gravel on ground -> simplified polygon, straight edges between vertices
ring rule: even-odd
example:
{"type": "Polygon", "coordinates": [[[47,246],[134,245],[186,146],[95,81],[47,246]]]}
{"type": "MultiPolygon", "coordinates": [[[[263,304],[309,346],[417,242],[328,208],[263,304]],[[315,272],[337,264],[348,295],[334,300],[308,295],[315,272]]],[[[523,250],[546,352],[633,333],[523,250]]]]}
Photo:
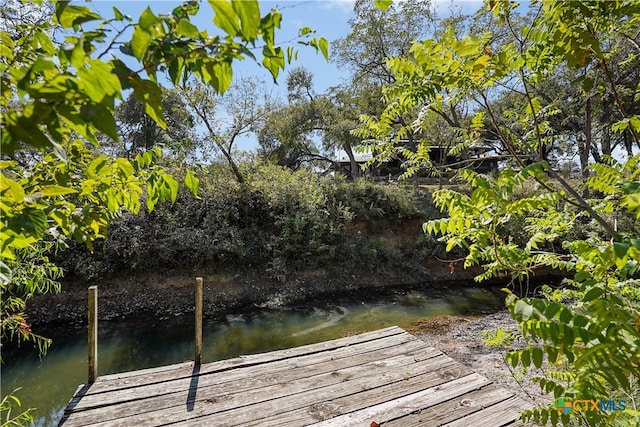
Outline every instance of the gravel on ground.
{"type": "Polygon", "coordinates": [[[542,375],[541,371],[533,367],[525,374],[521,367],[513,368],[504,360],[507,352],[524,347],[518,337],[518,328],[508,311],[504,310],[496,313],[476,318],[465,318],[450,316],[443,316],[422,321],[409,331],[429,345],[438,349],[455,360],[471,368],[475,371],[491,380],[496,384],[511,391],[523,399],[537,406],[543,406],[552,401],[552,396],[543,394],[538,384],[532,381],[533,377],[542,375]],[[490,346],[485,344],[486,331],[494,332],[499,328],[512,333],[514,339],[503,341],[506,346],[490,346]]]}

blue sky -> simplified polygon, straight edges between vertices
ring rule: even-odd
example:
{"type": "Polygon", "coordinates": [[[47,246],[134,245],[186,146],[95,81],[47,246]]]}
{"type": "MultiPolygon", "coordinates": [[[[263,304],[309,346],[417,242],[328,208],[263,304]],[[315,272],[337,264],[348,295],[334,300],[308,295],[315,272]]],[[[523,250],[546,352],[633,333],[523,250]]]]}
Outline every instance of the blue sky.
{"type": "MultiPolygon", "coordinates": [[[[260,1],[261,10],[263,14],[273,7],[278,8],[283,15],[281,30],[277,36],[281,43],[294,39],[301,27],[310,27],[316,30],[316,36],[325,38],[331,42],[347,35],[350,31],[348,20],[353,17],[353,0],[281,0],[277,1],[260,1]]],[[[348,71],[339,69],[335,63],[328,63],[311,48],[300,46],[298,60],[289,67],[302,65],[313,72],[317,91],[321,92],[331,86],[339,84],[348,76],[348,71]]],[[[146,7],[150,7],[156,14],[169,12],[182,2],[173,0],[155,1],[125,1],[95,0],[87,4],[104,17],[112,17],[112,6],[136,19],[146,7]]],[[[437,10],[444,14],[453,5],[471,12],[481,6],[481,0],[434,0],[437,10]]],[[[256,75],[269,82],[270,76],[268,72],[252,61],[244,61],[233,68],[237,75],[256,75]]],[[[200,28],[214,30],[211,8],[203,1],[200,12],[194,19],[194,23],[200,28]]],[[[280,86],[284,85],[286,77],[282,75],[279,79],[280,86]]]]}
{"type": "MultiPolygon", "coordinates": [[[[303,27],[312,27],[316,32],[315,36],[326,38],[330,43],[339,38],[345,37],[351,30],[348,21],[354,16],[353,11],[354,0],[281,0],[277,1],[260,1],[261,13],[264,14],[274,7],[281,11],[283,18],[280,31],[276,35],[278,43],[284,43],[297,37],[299,29],[303,27]]],[[[294,40],[293,45],[298,46],[298,59],[287,67],[303,66],[313,73],[316,92],[323,92],[328,88],[342,83],[349,75],[349,70],[340,69],[334,62],[328,62],[312,48],[298,45],[294,40]]],[[[182,2],[173,0],[156,1],[144,0],[130,1],[94,0],[85,4],[106,18],[113,16],[112,7],[117,7],[121,12],[131,16],[136,21],[144,9],[150,7],[155,14],[168,13],[182,2]]],[[[234,77],[253,77],[264,80],[269,85],[272,81],[270,74],[258,64],[250,60],[234,63],[234,77]]],[[[460,8],[470,14],[481,6],[482,0],[432,0],[439,14],[446,15],[451,7],[460,8]]],[[[213,13],[207,2],[203,2],[200,11],[192,21],[200,28],[215,32],[215,28],[212,23],[213,13]]],[[[278,79],[278,85],[273,88],[285,98],[286,82],[286,70],[278,79]]],[[[255,148],[255,142],[244,140],[238,148],[246,150],[255,148]]]]}
{"type": "MultiPolygon", "coordinates": [[[[331,42],[336,39],[347,35],[349,31],[348,19],[352,16],[353,1],[344,0],[322,1],[286,1],[260,1],[261,11],[264,14],[274,7],[278,8],[283,15],[281,29],[276,36],[278,41],[282,43],[294,39],[298,34],[299,29],[303,27],[310,27],[316,30],[315,36],[324,37],[331,42]]],[[[299,46],[294,40],[293,44],[299,47],[299,54],[298,59],[292,66],[302,65],[313,71],[318,91],[322,91],[328,87],[340,83],[342,78],[346,77],[346,73],[338,69],[335,64],[327,63],[320,54],[316,54],[314,49],[299,46]]],[[[157,14],[162,13],[168,13],[182,2],[176,1],[121,1],[95,0],[87,4],[104,17],[112,16],[112,7],[117,7],[120,11],[129,15],[136,21],[141,12],[148,6],[157,14]]],[[[236,75],[249,76],[255,75],[267,81],[271,80],[270,74],[253,61],[249,60],[234,64],[234,71],[236,75]]],[[[213,15],[210,7],[204,2],[201,6],[200,11],[194,19],[194,23],[200,28],[215,32],[215,28],[211,22],[213,15]]],[[[278,80],[281,86],[285,85],[286,75],[281,75],[278,80]]]]}

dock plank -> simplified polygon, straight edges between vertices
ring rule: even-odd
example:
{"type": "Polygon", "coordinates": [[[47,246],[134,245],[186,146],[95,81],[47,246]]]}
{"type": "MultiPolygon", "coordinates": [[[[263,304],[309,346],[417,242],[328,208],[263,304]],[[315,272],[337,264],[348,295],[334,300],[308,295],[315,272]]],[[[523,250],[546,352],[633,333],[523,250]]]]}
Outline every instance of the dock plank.
{"type": "Polygon", "coordinates": [[[189,362],[100,377],[91,385],[80,386],[70,401],[60,425],[65,427],[98,426],[240,426],[278,425],[284,427],[313,426],[368,426],[372,421],[389,427],[418,425],[485,426],[503,426],[514,422],[520,410],[530,405],[509,392],[491,385],[490,381],[396,326],[376,331],[309,345],[246,356],[200,365],[189,362]]]}
{"type": "Polygon", "coordinates": [[[427,425],[436,426],[440,426],[503,401],[513,396],[512,392],[491,385],[464,395],[433,406],[424,407],[407,416],[384,423],[384,427],[421,427],[427,425]]]}
{"type": "MultiPolygon", "coordinates": [[[[462,395],[468,392],[473,391],[490,384],[489,380],[476,373],[471,374],[418,392],[369,407],[365,409],[330,419],[314,424],[317,427],[344,427],[374,422],[381,423],[407,415],[427,405],[436,404],[462,395]]],[[[481,424],[467,424],[471,426],[481,424]]]]}
{"type": "MultiPolygon", "coordinates": [[[[242,375],[230,382],[218,375],[199,379],[193,405],[213,399],[219,400],[228,396],[244,394],[245,396],[264,395],[265,399],[273,399],[278,388],[283,388],[297,380],[302,382],[300,387],[307,388],[322,385],[321,381],[339,381],[347,375],[357,376],[361,370],[364,376],[372,366],[384,366],[388,363],[402,364],[424,360],[438,355],[434,352],[425,352],[423,348],[412,346],[403,348],[409,353],[402,352],[400,348],[394,347],[364,354],[359,357],[331,359],[324,359],[311,366],[307,365],[280,372],[264,372],[253,375],[242,375]]],[[[99,407],[101,395],[91,395],[86,398],[90,400],[87,406],[97,408],[92,411],[85,411],[86,415],[78,415],[74,420],[82,422],[88,417],[99,415],[107,420],[139,414],[139,405],[144,404],[146,412],[185,405],[184,389],[162,395],[154,383],[155,395],[146,393],[152,388],[136,388],[138,398],[133,401],[120,398],[121,394],[116,395],[120,400],[116,403],[99,407]]],[[[289,394],[295,393],[295,387],[284,390],[289,394]]],[[[128,419],[127,422],[134,423],[136,419],[128,419]]],[[[173,384],[166,384],[167,388],[173,384]]]]}
{"type": "MultiPolygon", "coordinates": [[[[251,426],[266,425],[277,423],[278,426],[318,425],[317,423],[327,422],[330,426],[341,422],[339,416],[349,414],[342,418],[355,425],[363,425],[360,419],[354,421],[361,412],[368,417],[368,413],[362,412],[374,407],[379,408],[374,410],[383,411],[386,405],[406,405],[403,411],[410,406],[404,401],[414,394],[429,389],[446,390],[448,383],[457,380],[447,373],[443,374],[437,370],[383,385],[374,389],[361,391],[344,396],[336,396],[332,399],[303,406],[297,410],[264,419],[234,424],[251,426]]],[[[448,360],[442,366],[443,370],[450,371],[451,366],[455,366],[455,362],[448,360]]],[[[468,369],[460,370],[458,379],[472,374],[468,369]]],[[[386,417],[380,416],[381,421],[386,417]]],[[[488,380],[483,379],[487,385],[488,380]]],[[[414,412],[413,408],[408,412],[414,412]]]]}
{"type": "Polygon", "coordinates": [[[353,404],[367,406],[397,395],[403,395],[413,387],[423,388],[442,383],[447,380],[434,371],[439,367],[446,369],[454,363],[449,358],[443,356],[437,360],[433,359],[404,366],[393,366],[380,370],[368,371],[362,376],[339,375],[340,382],[325,387],[302,391],[286,399],[277,398],[210,416],[201,417],[178,425],[185,426],[206,425],[213,422],[219,426],[269,425],[275,423],[279,425],[304,425],[317,422],[322,419],[323,413],[331,417],[342,414],[353,404]],[[431,371],[423,375],[419,374],[425,370],[425,363],[427,363],[431,371]],[[413,378],[412,382],[404,378],[413,378]]]}
{"type": "MultiPolygon", "coordinates": [[[[267,365],[269,375],[293,369],[306,368],[329,361],[336,362],[346,358],[371,357],[375,358],[377,354],[387,355],[387,348],[393,355],[405,351],[413,351],[424,347],[417,344],[414,340],[402,336],[342,347],[318,354],[316,353],[299,357],[295,362],[289,361],[277,361],[272,363],[247,366],[243,369],[237,369],[226,371],[211,371],[207,366],[203,366],[195,373],[193,363],[189,376],[167,377],[165,373],[135,379],[127,386],[119,381],[113,389],[105,388],[105,384],[95,383],[84,396],[72,399],[71,403],[76,403],[75,410],[83,410],[107,404],[116,404],[123,401],[140,399],[152,395],[160,395],[183,390],[190,385],[194,377],[198,378],[198,383],[203,387],[213,382],[217,384],[245,379],[249,377],[254,378],[263,374],[267,365]]],[[[430,357],[437,356],[438,352],[431,351],[423,353],[430,357]]]]}
{"type": "Polygon", "coordinates": [[[364,365],[326,373],[319,376],[306,377],[286,382],[279,382],[271,386],[245,389],[243,392],[222,394],[214,393],[199,393],[191,411],[183,415],[183,411],[177,411],[172,407],[116,420],[110,425],[136,425],[140,423],[148,423],[154,425],[161,420],[168,422],[175,422],[197,418],[202,422],[206,422],[207,418],[199,419],[210,415],[216,425],[226,425],[223,420],[230,419],[233,424],[238,420],[250,421],[259,415],[282,412],[294,407],[309,399],[317,399],[323,396],[340,396],[351,393],[355,387],[371,388],[388,382],[390,377],[395,377],[397,381],[405,376],[407,372],[411,373],[419,371],[421,360],[414,362],[415,356],[400,356],[388,361],[388,365],[382,361],[378,361],[364,365]]]}
{"type": "MultiPolygon", "coordinates": [[[[385,338],[397,335],[411,336],[408,332],[396,326],[389,327],[370,332],[345,337],[333,340],[264,353],[260,353],[248,355],[244,355],[234,358],[206,364],[210,372],[254,364],[265,363],[329,350],[351,345],[385,338]]],[[[120,373],[105,375],[99,377],[102,382],[148,375],[168,371],[177,371],[178,375],[190,370],[194,362],[185,362],[183,363],[120,373]]]]}
{"type": "MultiPolygon", "coordinates": [[[[202,365],[198,373],[202,375],[220,372],[236,371],[240,368],[245,368],[259,366],[268,363],[271,369],[288,369],[292,363],[300,366],[310,359],[314,360],[317,354],[325,354],[329,357],[345,357],[356,351],[367,352],[397,345],[415,340],[414,336],[397,327],[392,327],[377,331],[317,344],[313,344],[280,351],[243,356],[202,365]],[[293,357],[295,361],[289,361],[293,357]]],[[[106,375],[91,386],[85,395],[116,391],[141,385],[145,386],[153,382],[160,383],[166,381],[186,378],[190,379],[193,375],[193,362],[188,362],[166,367],[154,368],[120,374],[106,375]]],[[[241,371],[247,373],[251,371],[241,371]]]]}
{"type": "Polygon", "coordinates": [[[443,425],[449,427],[461,427],[489,425],[496,426],[501,426],[512,425],[518,421],[520,411],[529,407],[526,403],[522,404],[517,404],[522,400],[514,396],[506,400],[495,405],[490,406],[479,411],[443,425]]]}

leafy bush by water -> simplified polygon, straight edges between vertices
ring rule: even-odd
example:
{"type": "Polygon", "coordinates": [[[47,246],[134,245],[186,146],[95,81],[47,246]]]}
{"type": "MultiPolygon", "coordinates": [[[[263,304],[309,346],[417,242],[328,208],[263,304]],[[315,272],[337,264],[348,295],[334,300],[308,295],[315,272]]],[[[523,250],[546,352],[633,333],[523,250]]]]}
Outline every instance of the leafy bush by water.
{"type": "Polygon", "coordinates": [[[276,279],[283,279],[293,270],[332,266],[352,266],[364,264],[376,268],[384,268],[405,258],[409,259],[444,251],[432,238],[416,235],[408,247],[401,248],[389,243],[382,235],[387,225],[377,225],[384,219],[390,225],[409,218],[429,219],[419,208],[415,191],[412,187],[381,185],[363,180],[352,183],[329,177],[320,177],[308,170],[291,171],[273,165],[252,163],[245,184],[241,185],[214,166],[200,174],[201,186],[198,200],[186,192],[181,192],[174,204],[162,203],[152,212],[125,216],[113,222],[107,239],[97,244],[93,255],[89,255],[80,247],[71,247],[59,257],[67,272],[89,279],[105,275],[138,272],[211,268],[220,271],[249,267],[264,272],[276,279]],[[365,234],[352,230],[347,224],[368,223],[365,234]]]}

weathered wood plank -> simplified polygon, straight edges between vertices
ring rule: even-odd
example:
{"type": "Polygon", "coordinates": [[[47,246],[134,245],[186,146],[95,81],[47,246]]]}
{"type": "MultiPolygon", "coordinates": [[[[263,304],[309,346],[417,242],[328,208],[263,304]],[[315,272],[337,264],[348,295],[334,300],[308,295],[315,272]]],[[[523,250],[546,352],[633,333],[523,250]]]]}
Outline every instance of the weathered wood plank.
{"type": "Polygon", "coordinates": [[[399,396],[410,393],[412,387],[419,389],[435,386],[448,381],[451,377],[441,375],[437,370],[445,370],[455,365],[455,361],[445,356],[401,367],[386,368],[380,372],[370,370],[366,376],[357,378],[349,377],[337,384],[327,387],[304,391],[286,399],[275,399],[227,411],[219,414],[195,419],[178,425],[193,426],[214,423],[219,426],[277,425],[304,425],[319,421],[319,417],[339,415],[344,409],[354,405],[364,407],[399,396]],[[335,405],[328,402],[340,402],[335,405]]]}
{"type": "Polygon", "coordinates": [[[418,371],[417,365],[430,362],[435,358],[416,361],[416,355],[401,355],[384,360],[328,372],[319,375],[309,376],[292,381],[285,381],[264,387],[248,388],[243,392],[221,394],[216,391],[215,387],[199,390],[191,411],[186,411],[185,403],[186,392],[183,396],[182,406],[161,409],[156,411],[148,411],[143,403],[146,412],[129,417],[120,418],[101,425],[156,425],[214,414],[215,425],[221,425],[221,417],[229,417],[235,419],[234,415],[228,415],[224,412],[237,410],[241,413],[246,411],[247,407],[262,403],[269,407],[278,400],[278,405],[298,405],[301,399],[308,399],[318,396],[325,399],[335,395],[348,395],[361,387],[370,388],[389,382],[390,380],[401,381],[406,372],[418,371]]]}
{"type": "Polygon", "coordinates": [[[182,371],[190,371],[193,365],[193,361],[187,361],[175,364],[137,370],[103,375],[99,376],[98,381],[94,386],[101,384],[106,384],[113,381],[117,381],[140,377],[145,377],[152,375],[163,373],[167,373],[171,376],[171,372],[175,372],[179,375],[182,371]]]}
{"type": "Polygon", "coordinates": [[[481,389],[433,406],[421,409],[420,410],[392,421],[383,423],[384,427],[412,427],[439,426],[483,409],[489,406],[496,404],[512,397],[514,393],[491,385],[481,389]]]}
{"type": "MultiPolygon", "coordinates": [[[[478,389],[491,383],[488,379],[476,373],[472,374],[403,397],[394,399],[359,411],[332,418],[313,425],[317,427],[343,427],[369,424],[373,421],[379,423],[406,415],[419,409],[440,403],[478,389]]],[[[480,424],[467,424],[467,426],[477,426],[480,424]]]]}
{"type": "Polygon", "coordinates": [[[529,408],[530,404],[515,396],[494,405],[490,406],[482,410],[456,420],[444,425],[446,427],[490,426],[497,427],[511,424],[515,422],[519,419],[519,413],[523,410],[529,408]]]}
{"type": "Polygon", "coordinates": [[[138,427],[162,425],[199,426],[203,425],[256,427],[263,426],[296,427],[305,425],[326,426],[369,426],[373,422],[391,427],[408,427],[421,425],[490,426],[515,425],[518,412],[528,405],[508,391],[491,386],[491,382],[397,327],[321,343],[200,365],[191,362],[169,366],[100,377],[92,384],[80,387],[65,410],[64,427],[88,426],[134,426],[138,427]]]}
{"type": "MultiPolygon", "coordinates": [[[[338,423],[347,415],[351,416],[371,407],[381,407],[388,405],[390,401],[401,401],[409,396],[427,389],[447,389],[446,384],[472,374],[471,370],[456,363],[450,359],[450,367],[461,368],[454,379],[450,373],[444,373],[436,371],[431,371],[402,382],[388,384],[372,390],[364,390],[350,395],[312,404],[295,411],[273,417],[252,421],[241,425],[252,426],[267,425],[277,423],[278,426],[286,427],[306,425],[312,425],[325,422],[331,425],[334,420],[338,423]]],[[[359,421],[354,421],[355,425],[369,425],[373,419],[364,424],[359,421]]],[[[379,419],[374,421],[379,422],[384,421],[384,416],[379,419]]],[[[410,409],[409,413],[416,409],[410,409]]]]}
{"type": "MultiPolygon", "coordinates": [[[[207,372],[207,366],[201,366],[201,370],[197,373],[198,381],[202,384],[230,382],[239,379],[254,378],[259,375],[267,368],[270,375],[283,371],[310,366],[328,361],[354,357],[370,353],[375,354],[379,351],[386,349],[391,349],[392,355],[427,347],[419,344],[415,338],[403,336],[393,336],[383,340],[377,340],[331,350],[326,352],[310,354],[291,360],[280,360],[272,363],[239,367],[232,370],[207,372]],[[402,345],[410,345],[404,351],[402,345]]],[[[130,380],[128,384],[123,379],[115,383],[119,386],[111,389],[100,383],[93,384],[88,392],[83,396],[78,396],[70,403],[75,403],[74,411],[85,410],[95,406],[100,406],[157,395],[161,395],[183,390],[191,384],[193,375],[172,378],[165,373],[159,375],[153,375],[146,378],[138,378],[130,380]]],[[[432,357],[442,354],[436,350],[431,350],[427,354],[432,357]]],[[[192,363],[191,368],[192,375],[194,367],[192,363]]]]}
{"type": "MultiPolygon", "coordinates": [[[[442,355],[438,352],[426,350],[419,343],[410,342],[403,346],[394,346],[364,353],[351,357],[324,358],[312,365],[307,364],[285,370],[271,371],[268,366],[248,376],[245,369],[199,377],[193,404],[231,394],[244,393],[253,389],[279,384],[286,385],[309,377],[316,387],[321,384],[319,375],[328,374],[337,382],[339,373],[348,368],[368,370],[367,364],[404,363],[411,363],[442,355]]],[[[155,410],[179,406],[184,410],[185,390],[192,390],[192,384],[182,384],[182,387],[171,388],[172,392],[161,395],[167,388],[155,388],[155,395],[151,394],[147,388],[139,388],[136,399],[132,397],[117,404],[113,403],[99,408],[82,411],[83,407],[75,408],[78,413],[71,418],[66,425],[81,425],[92,419],[102,419],[106,420],[139,414],[141,405],[149,412],[155,410]]],[[[89,406],[105,404],[101,395],[86,396],[87,402],[80,402],[89,406]]],[[[344,351],[354,349],[345,347],[344,351]]],[[[268,399],[274,396],[265,395],[268,399]]]]}

